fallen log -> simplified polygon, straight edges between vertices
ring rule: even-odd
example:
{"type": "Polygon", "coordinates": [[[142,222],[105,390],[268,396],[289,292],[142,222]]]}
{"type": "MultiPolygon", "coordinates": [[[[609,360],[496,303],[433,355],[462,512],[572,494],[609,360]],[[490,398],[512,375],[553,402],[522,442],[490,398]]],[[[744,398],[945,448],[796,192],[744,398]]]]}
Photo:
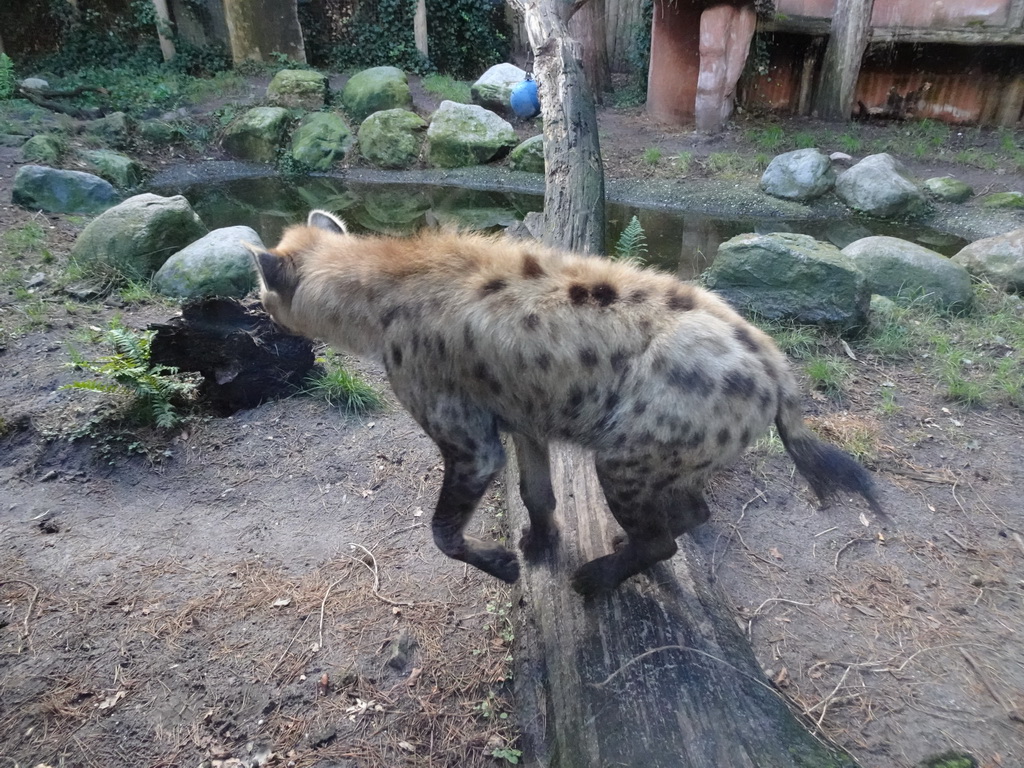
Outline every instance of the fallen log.
{"type": "Polygon", "coordinates": [[[151,345],[151,362],[175,367],[184,371],[198,371],[203,377],[200,393],[218,413],[227,415],[241,409],[255,407],[264,401],[292,394],[300,387],[316,361],[310,340],[288,333],[274,323],[258,301],[242,302],[224,298],[206,298],[184,304],[181,313],[166,322],[148,326],[157,333],[151,345]]]}
{"type": "MultiPolygon", "coordinates": [[[[785,700],[763,674],[721,591],[712,583],[703,553],[687,535],[679,540],[680,550],[672,559],[628,581],[610,595],[585,601],[569,587],[569,576],[584,562],[611,552],[612,537],[621,533],[607,509],[589,456],[577,448],[560,447],[552,452],[552,477],[558,504],[561,541],[550,566],[526,567],[520,580],[514,655],[516,661],[515,686],[525,764],[553,768],[592,768],[596,766],[637,766],[643,768],[842,768],[857,765],[848,754],[812,735],[789,709],[785,700]]],[[[514,532],[528,523],[528,514],[519,497],[516,461],[509,460],[507,475],[509,522],[514,532]]]]}
{"type": "Polygon", "coordinates": [[[71,98],[86,92],[95,92],[103,94],[109,94],[107,90],[101,87],[89,86],[82,86],[68,90],[36,89],[19,86],[16,93],[40,107],[76,118],[86,120],[95,119],[103,116],[103,110],[99,108],[80,108],[54,101],[53,98],[71,98]]]}

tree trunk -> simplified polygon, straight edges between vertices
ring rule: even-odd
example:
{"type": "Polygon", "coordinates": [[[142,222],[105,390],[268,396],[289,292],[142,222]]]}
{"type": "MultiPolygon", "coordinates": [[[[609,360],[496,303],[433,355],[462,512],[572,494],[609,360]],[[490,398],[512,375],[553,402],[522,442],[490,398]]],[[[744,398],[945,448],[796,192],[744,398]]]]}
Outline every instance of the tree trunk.
{"type": "MultiPolygon", "coordinates": [[[[569,575],[585,561],[610,552],[612,535],[618,532],[599,489],[591,457],[577,448],[561,448],[552,454],[552,478],[558,502],[561,543],[552,568],[524,568],[516,630],[516,692],[524,756],[528,765],[568,768],[621,765],[648,768],[702,768],[713,765],[734,768],[842,768],[857,765],[850,756],[813,737],[790,712],[780,694],[765,679],[722,594],[713,584],[703,554],[689,537],[682,537],[676,557],[621,585],[615,593],[587,603],[568,586],[569,575]]],[[[515,531],[529,516],[516,493],[508,493],[509,521],[515,531]]],[[[510,460],[506,488],[518,488],[518,472],[510,460]]]]}
{"type": "Polygon", "coordinates": [[[171,37],[173,28],[171,22],[166,0],[152,0],[157,20],[156,24],[160,47],[164,61],[169,61],[173,59],[176,54],[175,46],[171,37]]]}
{"type": "Polygon", "coordinates": [[[426,0],[418,0],[414,18],[414,39],[417,50],[426,58],[429,56],[427,19],[426,0]]]}
{"type": "Polygon", "coordinates": [[[296,0],[224,0],[224,11],[234,65],[239,65],[249,60],[270,61],[272,53],[280,53],[299,63],[306,63],[302,31],[298,19],[296,0]]]}
{"type": "Polygon", "coordinates": [[[597,103],[603,103],[603,95],[610,87],[610,71],[607,45],[605,15],[605,0],[589,0],[570,20],[568,26],[569,34],[579,42],[583,57],[582,64],[588,86],[597,103]]]}
{"type": "Polygon", "coordinates": [[[623,73],[631,73],[632,65],[629,59],[634,38],[643,19],[643,3],[627,0],[605,0],[606,13],[605,22],[609,66],[612,72],[623,73]]]}
{"type": "Polygon", "coordinates": [[[815,104],[816,115],[824,120],[850,120],[862,58],[868,39],[874,0],[836,0],[831,26],[831,30],[824,56],[822,72],[815,104]]]}
{"type": "Polygon", "coordinates": [[[544,148],[546,175],[545,204],[545,242],[553,246],[589,253],[604,253],[604,181],[594,100],[587,87],[582,67],[579,44],[568,37],[566,24],[576,7],[565,0],[508,0],[523,16],[534,59],[533,73],[539,87],[544,129],[544,148]]]}

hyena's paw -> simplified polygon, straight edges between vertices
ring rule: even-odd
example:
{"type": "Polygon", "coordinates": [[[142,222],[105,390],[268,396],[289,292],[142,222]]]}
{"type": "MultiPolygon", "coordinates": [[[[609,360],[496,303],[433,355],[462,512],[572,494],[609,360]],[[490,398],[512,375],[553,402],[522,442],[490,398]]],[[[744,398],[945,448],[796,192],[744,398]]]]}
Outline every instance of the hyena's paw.
{"type": "Polygon", "coordinates": [[[522,530],[522,537],[520,541],[520,548],[527,562],[531,564],[536,564],[546,559],[556,551],[560,536],[558,528],[553,525],[545,528],[540,528],[536,526],[525,526],[522,530]]]}
{"type": "Polygon", "coordinates": [[[480,549],[476,554],[474,565],[489,574],[507,583],[513,583],[518,580],[520,573],[520,566],[515,553],[503,547],[489,547],[480,549]]]}
{"type": "Polygon", "coordinates": [[[591,597],[612,591],[619,585],[620,581],[609,566],[613,556],[604,556],[588,562],[578,569],[571,579],[571,585],[574,590],[585,597],[591,597]]]}

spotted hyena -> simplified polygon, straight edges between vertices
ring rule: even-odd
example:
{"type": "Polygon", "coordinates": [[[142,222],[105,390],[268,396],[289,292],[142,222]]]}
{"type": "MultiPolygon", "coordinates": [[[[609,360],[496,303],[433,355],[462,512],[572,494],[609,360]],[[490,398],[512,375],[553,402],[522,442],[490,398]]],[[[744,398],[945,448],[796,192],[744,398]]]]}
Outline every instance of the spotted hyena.
{"type": "Polygon", "coordinates": [[[859,493],[881,514],[869,474],[848,455],[816,439],[803,422],[798,388],[786,360],[770,339],[712,293],[657,272],[505,238],[433,230],[407,239],[350,235],[342,222],[326,212],[312,211],[306,224],[289,228],[275,250],[254,250],[264,306],[278,323],[296,333],[323,340],[341,350],[382,361],[395,394],[441,450],[445,474],[432,523],[434,541],[444,553],[510,583],[517,579],[520,567],[513,551],[463,535],[472,512],[506,459],[499,434],[511,433],[521,472],[521,495],[531,518],[520,545],[527,561],[539,560],[557,539],[548,449],[551,440],[574,443],[594,451],[597,474],[610,509],[628,536],[615,553],[588,562],[573,575],[572,586],[584,596],[611,590],[627,578],[676,553],[676,537],[709,518],[702,490],[710,474],[737,456],[773,422],[795,464],[821,498],[839,490],[859,493]]]}

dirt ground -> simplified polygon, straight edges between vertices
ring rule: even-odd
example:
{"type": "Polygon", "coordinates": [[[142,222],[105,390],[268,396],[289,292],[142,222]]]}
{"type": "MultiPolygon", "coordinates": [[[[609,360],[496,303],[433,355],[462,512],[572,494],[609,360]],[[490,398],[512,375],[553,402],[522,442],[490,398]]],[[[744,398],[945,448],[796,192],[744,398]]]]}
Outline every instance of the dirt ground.
{"type": "MultiPolygon", "coordinates": [[[[58,435],[86,419],[97,403],[88,394],[59,389],[82,375],[68,369],[68,343],[88,349],[88,332],[119,316],[133,329],[170,317],[172,306],[127,303],[116,295],[84,302],[64,294],[57,280],[83,218],[32,213],[9,204],[17,151],[0,147],[0,233],[37,221],[45,230],[45,248],[20,260],[0,252],[0,268],[45,276],[35,293],[45,314],[29,313],[6,281],[0,290],[0,766],[490,766],[516,762],[516,713],[510,686],[516,644],[509,618],[515,592],[437,553],[428,524],[442,473],[435,447],[396,405],[366,417],[348,417],[320,401],[296,396],[223,418],[201,415],[159,442],[146,435],[147,455],[103,452],[95,439],[66,440],[58,435]]],[[[847,394],[840,402],[807,392],[806,410],[826,435],[869,424],[880,447],[872,464],[895,527],[862,526],[853,507],[817,508],[786,456],[755,449],[711,487],[712,520],[695,533],[765,671],[813,729],[851,751],[864,768],[905,768],[948,748],[969,751],[984,768],[1024,767],[1024,544],[1022,415],[1008,405],[967,409],[945,402],[917,362],[896,367],[859,353],[847,394]],[[878,414],[880,391],[895,390],[896,414],[878,414]]],[[[654,124],[638,110],[600,110],[602,152],[611,178],[657,174],[640,160],[643,152],[755,152],[741,126],[711,138],[654,124]]],[[[951,173],[988,192],[1020,187],[1013,175],[904,158],[919,177],[951,173]]],[[[505,537],[500,485],[473,520],[483,537],[505,537]]],[[[191,160],[170,153],[146,158],[153,167],[191,160]]],[[[359,362],[357,369],[384,388],[381,371],[359,362]]]]}

